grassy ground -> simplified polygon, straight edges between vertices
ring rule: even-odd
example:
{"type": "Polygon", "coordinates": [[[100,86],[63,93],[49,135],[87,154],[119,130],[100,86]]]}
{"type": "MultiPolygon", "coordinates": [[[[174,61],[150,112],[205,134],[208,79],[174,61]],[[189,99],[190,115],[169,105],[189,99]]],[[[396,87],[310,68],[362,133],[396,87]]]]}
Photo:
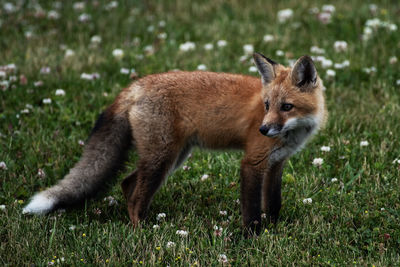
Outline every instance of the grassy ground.
{"type": "MultiPolygon", "coordinates": [[[[400,6],[397,1],[380,1],[375,8],[365,1],[334,1],[335,8],[329,24],[319,21],[328,15],[311,14],[310,8],[322,9],[323,1],[177,1],[151,1],[120,1],[117,6],[104,1],[89,1],[82,5],[70,2],[28,1],[0,2],[0,66],[14,63],[16,67],[1,68],[0,79],[0,163],[0,198],[0,264],[14,266],[34,264],[39,265],[197,265],[334,265],[388,266],[400,264],[400,164],[392,162],[400,156],[399,142],[400,130],[400,65],[393,57],[400,57],[400,34],[390,22],[400,27],[400,6]],[[23,215],[20,211],[32,194],[53,184],[67,172],[79,158],[82,151],[80,140],[85,140],[97,116],[130,81],[129,75],[121,73],[121,68],[135,69],[138,76],[176,69],[193,70],[203,63],[209,70],[258,75],[249,69],[252,65],[248,59],[241,61],[244,44],[252,44],[255,49],[283,64],[304,54],[317,55],[311,46],[323,47],[325,60],[317,65],[320,76],[325,80],[327,105],[330,115],[326,128],[309,143],[305,150],[291,158],[286,167],[283,178],[283,205],[280,222],[274,227],[269,227],[257,238],[243,239],[239,209],[239,172],[240,152],[204,152],[196,150],[185,164],[188,168],[177,171],[156,195],[147,220],[138,229],[132,230],[119,186],[114,187],[102,197],[87,202],[84,208],[37,217],[23,215]],[[293,8],[293,17],[279,24],[278,10],[293,8]],[[336,40],[346,40],[347,51],[337,52],[333,46],[336,40]],[[339,63],[349,59],[350,66],[336,70],[326,59],[339,63]],[[370,22],[371,35],[365,27],[366,21],[374,17],[390,24],[370,22]],[[179,46],[189,41],[195,43],[195,49],[185,52],[179,46]],[[81,79],[82,73],[97,73],[101,76],[95,80],[81,79]],[[124,56],[118,59],[113,54],[113,49],[123,49],[124,56]],[[118,203],[111,206],[103,198],[111,195],[118,203]],[[312,165],[314,158],[321,158],[325,161],[320,167],[312,165]],[[267,33],[275,37],[272,42],[262,41],[267,33]],[[102,41],[97,44],[90,39],[97,34],[102,41]],[[188,236],[177,235],[176,230],[187,230],[188,236]],[[217,45],[218,40],[227,40],[224,48],[217,45]],[[214,44],[210,51],[203,48],[206,43],[214,44]],[[65,91],[65,96],[54,94],[60,88],[65,91]],[[312,198],[312,204],[303,204],[305,198],[312,198]],[[165,213],[167,217],[157,220],[158,213],[165,213]],[[336,75],[330,78],[328,69],[335,70],[336,75]],[[322,146],[330,146],[330,152],[321,151],[322,146]],[[361,141],[368,141],[368,146],[360,146],[361,141]],[[205,174],[210,176],[205,181],[200,178],[205,174]],[[85,17],[87,13],[91,18],[84,23],[85,17]],[[42,101],[51,98],[49,105],[42,101]]],[[[119,181],[134,168],[136,156],[132,153],[126,172],[119,175],[119,181]]]]}

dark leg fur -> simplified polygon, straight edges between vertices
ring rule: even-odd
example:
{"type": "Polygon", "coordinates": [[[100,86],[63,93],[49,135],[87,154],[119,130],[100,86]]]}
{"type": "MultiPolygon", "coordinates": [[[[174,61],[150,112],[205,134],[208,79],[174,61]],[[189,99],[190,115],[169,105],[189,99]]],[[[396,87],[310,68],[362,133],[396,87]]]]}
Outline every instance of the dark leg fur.
{"type": "Polygon", "coordinates": [[[267,174],[264,180],[263,187],[263,206],[266,212],[268,217],[272,223],[276,223],[278,219],[281,206],[281,181],[283,170],[284,163],[280,162],[275,164],[268,169],[267,174]]]}

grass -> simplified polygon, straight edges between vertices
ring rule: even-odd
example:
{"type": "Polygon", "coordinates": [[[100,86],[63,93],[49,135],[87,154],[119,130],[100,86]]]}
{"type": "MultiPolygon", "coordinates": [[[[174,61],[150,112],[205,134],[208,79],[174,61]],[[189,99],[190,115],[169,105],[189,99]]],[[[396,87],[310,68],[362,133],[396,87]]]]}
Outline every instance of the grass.
{"type": "MultiPolygon", "coordinates": [[[[160,1],[120,1],[118,7],[107,10],[107,1],[88,1],[82,10],[76,10],[70,2],[37,1],[42,8],[27,1],[15,1],[16,10],[12,13],[6,13],[6,2],[0,0],[0,66],[15,63],[17,69],[0,79],[0,159],[8,168],[0,170],[0,204],[5,206],[0,211],[0,264],[8,266],[29,265],[153,265],[218,265],[222,253],[228,258],[225,265],[240,266],[333,265],[392,266],[400,264],[400,164],[391,162],[400,156],[400,107],[399,62],[390,64],[390,57],[400,57],[400,36],[398,32],[379,27],[367,41],[360,40],[367,20],[375,17],[400,26],[398,1],[379,1],[375,14],[365,1],[333,1],[336,8],[330,24],[324,24],[308,11],[313,7],[321,8],[325,2],[319,1],[160,1]],[[249,71],[251,61],[240,62],[244,44],[253,44],[255,49],[283,64],[310,52],[310,47],[315,45],[326,50],[324,56],[336,63],[349,59],[350,67],[336,70],[336,77],[328,78],[325,69],[317,62],[318,73],[325,80],[327,104],[330,116],[326,126],[300,153],[292,157],[286,166],[283,177],[283,204],[279,224],[269,227],[257,238],[247,239],[243,237],[239,203],[239,165],[242,152],[211,152],[196,150],[185,164],[191,169],[177,171],[160,190],[153,201],[148,218],[139,228],[132,230],[119,185],[99,198],[86,202],[84,207],[38,217],[22,215],[21,210],[33,193],[52,185],[66,174],[79,158],[83,148],[78,142],[86,139],[97,116],[130,81],[129,75],[120,73],[120,68],[134,68],[139,76],[176,69],[193,70],[200,64],[205,64],[209,70],[258,75],[249,71]],[[277,12],[286,8],[294,9],[293,17],[284,23],[278,23],[277,12]],[[333,45],[336,40],[345,40],[348,44],[347,52],[336,52],[333,45]],[[179,51],[179,45],[188,41],[194,42],[197,48],[188,52],[179,51]],[[100,78],[93,81],[80,79],[81,73],[100,73],[100,78]],[[101,198],[112,195],[119,203],[111,207],[101,198]],[[113,57],[112,50],[122,48],[125,56],[119,60],[113,57]],[[49,10],[56,10],[61,17],[56,20],[46,18],[49,10]],[[78,18],[83,12],[92,16],[88,22],[79,22],[78,18]],[[93,45],[90,38],[95,35],[102,36],[101,44],[93,45]],[[313,158],[324,158],[321,168],[312,165],[313,158]],[[265,34],[274,34],[275,40],[268,43],[262,41],[265,34]],[[363,68],[376,66],[376,73],[367,74],[363,68]],[[187,238],[176,235],[177,230],[188,230],[187,238]],[[55,96],[57,88],[65,89],[66,96],[55,96]],[[227,40],[227,47],[217,47],[217,40],[227,40]],[[211,51],[203,49],[207,42],[215,45],[211,51]],[[76,53],[70,57],[65,57],[67,47],[76,53]],[[49,66],[50,74],[41,74],[41,68],[49,66]],[[166,213],[166,218],[157,221],[157,213],[166,213]],[[331,152],[321,152],[321,146],[330,146],[331,152]],[[303,205],[304,198],[312,198],[312,204],[303,205]],[[159,39],[157,34],[166,32],[167,39],[159,39]],[[147,45],[152,45],[154,53],[145,52],[147,45]],[[43,104],[44,98],[51,98],[51,104],[43,104]],[[360,141],[368,141],[369,146],[361,147],[360,141]],[[202,174],[209,174],[209,179],[201,181],[202,174]],[[283,56],[276,56],[277,49],[285,52],[283,56]],[[174,247],[166,248],[169,241],[176,243],[174,247]],[[216,232],[215,226],[222,227],[222,233],[216,232]],[[11,80],[10,85],[5,87],[4,80],[11,80]],[[46,175],[37,175],[40,168],[46,175]],[[26,104],[32,105],[25,114],[26,104]],[[42,80],[42,86],[33,85],[42,80]]],[[[125,172],[119,174],[118,181],[134,168],[136,156],[132,153],[125,172]]]]}

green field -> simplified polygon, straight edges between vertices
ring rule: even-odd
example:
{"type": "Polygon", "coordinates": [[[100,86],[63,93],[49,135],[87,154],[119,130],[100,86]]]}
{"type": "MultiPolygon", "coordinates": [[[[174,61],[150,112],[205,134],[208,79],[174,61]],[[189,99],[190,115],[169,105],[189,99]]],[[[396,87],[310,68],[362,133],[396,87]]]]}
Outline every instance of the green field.
{"type": "Polygon", "coordinates": [[[333,266],[400,266],[400,260],[400,151],[400,3],[396,1],[342,1],[331,1],[335,10],[325,1],[246,1],[242,0],[226,1],[89,1],[85,2],[55,1],[0,1],[0,266],[86,265],[203,266],[300,266],[304,265],[333,266]],[[257,238],[245,238],[241,224],[239,197],[239,167],[242,153],[238,151],[215,152],[195,150],[182,168],[171,176],[155,197],[146,220],[134,231],[131,226],[119,184],[123,177],[135,168],[136,155],[132,153],[112,190],[86,202],[84,207],[42,216],[22,215],[22,209],[34,192],[44,189],[63,177],[79,159],[86,139],[97,117],[113,100],[115,96],[135,78],[175,69],[186,70],[206,69],[211,71],[238,73],[259,76],[252,68],[251,47],[285,66],[302,55],[308,54],[314,57],[319,75],[324,81],[329,118],[326,125],[304,149],[288,161],[283,176],[283,204],[279,223],[265,227],[257,238]],[[315,158],[323,158],[322,166],[312,165],[315,158]],[[108,196],[113,197],[118,203],[109,206],[108,196]],[[188,231],[186,236],[177,234],[178,230],[188,231]],[[165,218],[157,219],[158,213],[166,213],[165,218]],[[329,146],[330,151],[321,151],[322,146],[329,146]],[[313,203],[303,203],[310,197],[313,203]]]}

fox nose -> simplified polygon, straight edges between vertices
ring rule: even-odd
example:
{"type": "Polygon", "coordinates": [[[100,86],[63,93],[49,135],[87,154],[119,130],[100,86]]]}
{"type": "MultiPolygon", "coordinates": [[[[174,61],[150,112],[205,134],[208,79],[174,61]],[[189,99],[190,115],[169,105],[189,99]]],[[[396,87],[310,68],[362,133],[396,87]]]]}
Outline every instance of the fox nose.
{"type": "Polygon", "coordinates": [[[273,137],[279,134],[282,128],[282,125],[274,124],[270,124],[272,125],[262,125],[259,129],[259,130],[261,133],[262,134],[269,137],[273,137]]]}

